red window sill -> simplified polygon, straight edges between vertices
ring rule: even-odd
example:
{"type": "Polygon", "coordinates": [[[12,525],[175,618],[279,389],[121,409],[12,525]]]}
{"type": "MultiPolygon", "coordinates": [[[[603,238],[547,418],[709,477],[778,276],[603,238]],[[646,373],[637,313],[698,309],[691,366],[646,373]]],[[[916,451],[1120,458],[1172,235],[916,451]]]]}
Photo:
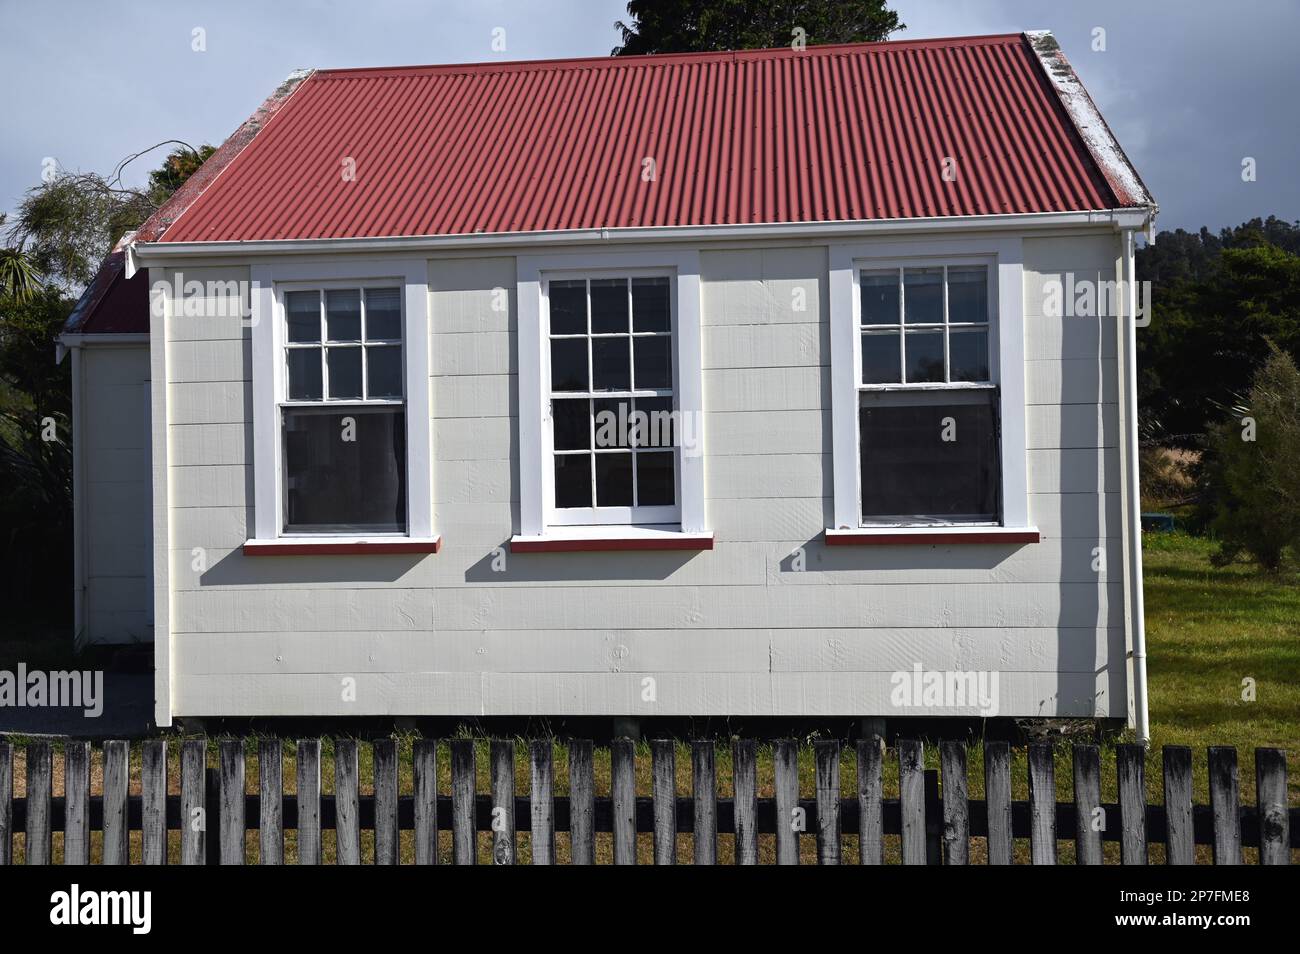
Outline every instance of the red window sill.
{"type": "Polygon", "coordinates": [[[842,531],[826,530],[825,543],[829,546],[897,545],[936,544],[1024,544],[1041,542],[1041,534],[1036,528],[991,528],[937,529],[926,528],[885,530],[842,531]]]}
{"type": "Polygon", "coordinates": [[[541,537],[514,536],[510,542],[511,553],[582,552],[633,551],[698,551],[713,550],[713,533],[678,533],[664,532],[655,534],[601,535],[549,535],[541,537]]]}
{"type": "Polygon", "coordinates": [[[332,540],[328,539],[312,540],[246,541],[243,547],[243,555],[248,556],[380,555],[391,554],[421,554],[438,553],[441,545],[441,536],[433,538],[416,540],[406,539],[332,540]]]}

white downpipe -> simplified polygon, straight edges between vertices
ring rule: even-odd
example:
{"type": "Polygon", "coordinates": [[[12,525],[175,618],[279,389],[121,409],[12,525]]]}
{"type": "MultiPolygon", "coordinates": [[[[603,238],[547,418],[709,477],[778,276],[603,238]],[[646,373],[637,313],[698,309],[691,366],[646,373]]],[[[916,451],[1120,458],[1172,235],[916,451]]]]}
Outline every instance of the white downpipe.
{"type": "Polygon", "coordinates": [[[1131,651],[1133,684],[1132,693],[1135,729],[1138,743],[1145,745],[1150,741],[1144,610],[1141,513],[1138,452],[1137,376],[1136,342],[1137,290],[1135,271],[1135,229],[1124,229],[1125,313],[1123,317],[1125,328],[1125,406],[1128,418],[1126,430],[1127,451],[1128,517],[1129,579],[1132,643],[1131,651]]]}

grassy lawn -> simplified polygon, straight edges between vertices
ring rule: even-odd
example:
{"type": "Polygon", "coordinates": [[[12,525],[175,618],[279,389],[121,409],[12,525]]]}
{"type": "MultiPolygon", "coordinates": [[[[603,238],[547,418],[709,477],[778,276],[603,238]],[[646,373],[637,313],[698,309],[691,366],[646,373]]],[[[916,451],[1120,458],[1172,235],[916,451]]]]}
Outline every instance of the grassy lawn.
{"type": "MultiPolygon", "coordinates": [[[[1194,747],[1196,803],[1208,804],[1206,745],[1234,745],[1239,753],[1242,803],[1255,803],[1254,747],[1269,746],[1287,748],[1292,805],[1300,802],[1300,584],[1295,570],[1277,577],[1267,577],[1244,563],[1216,569],[1209,561],[1212,543],[1180,534],[1148,535],[1144,543],[1152,748],[1147,760],[1148,800],[1157,804],[1163,797],[1159,747],[1170,743],[1194,747]],[[1254,679],[1255,701],[1242,700],[1242,680],[1254,679]]],[[[1072,801],[1072,767],[1069,747],[1059,746],[1056,764],[1058,801],[1072,801]]],[[[1114,743],[1125,737],[1102,743],[1103,801],[1116,800],[1114,743]]],[[[717,747],[718,794],[725,798],[733,795],[730,745],[721,739],[717,747]]],[[[970,798],[983,798],[982,747],[973,739],[969,759],[970,798]]],[[[1013,799],[1028,798],[1025,748],[1013,749],[1013,799]]],[[[758,773],[760,797],[774,794],[771,747],[760,747],[758,773]]],[[[641,744],[637,753],[637,787],[640,796],[651,794],[650,746],[641,744]]],[[[801,796],[809,799],[815,791],[813,752],[807,747],[799,760],[801,796]]],[[[567,748],[557,740],[554,757],[556,795],[568,795],[567,748]]],[[[684,743],[677,752],[677,791],[682,796],[691,791],[690,750],[684,743]]],[[[610,794],[609,751],[597,748],[595,755],[597,793],[610,794]]],[[[856,766],[851,743],[846,745],[841,769],[844,795],[856,792],[856,766]]],[[[488,740],[478,739],[478,792],[490,792],[488,740]]],[[[517,744],[516,794],[528,794],[529,778],[525,744],[517,744]]],[[[410,752],[413,736],[402,736],[400,791],[411,792],[410,752]]],[[[250,738],[246,752],[248,792],[258,791],[256,740],[250,738]]],[[[885,762],[885,796],[898,798],[897,760],[892,751],[885,762]]],[[[369,746],[360,747],[362,793],[374,791],[369,746]]],[[[327,739],[323,747],[322,783],[325,793],[333,792],[332,747],[327,739]]],[[[439,794],[450,793],[450,757],[444,745],[439,756],[439,794]]],[[[294,792],[294,749],[284,746],[285,792],[294,792]]],[[[611,835],[598,835],[597,860],[606,864],[612,857],[611,835]]],[[[761,861],[771,863],[775,849],[773,835],[760,836],[761,861]]],[[[170,751],[171,791],[179,792],[178,746],[170,751]]],[[[719,836],[719,860],[728,864],[734,855],[732,838],[719,836]]],[[[643,864],[652,860],[652,838],[640,835],[638,851],[643,864]]],[[[857,837],[844,837],[844,861],[856,863],[857,837]]],[[[801,838],[804,863],[815,863],[815,839],[801,838]]],[[[402,832],[402,859],[413,860],[413,834],[402,832]]],[[[490,838],[480,833],[480,862],[491,863],[490,838]]],[[[132,748],[133,793],[138,793],[140,752],[132,748]]],[[[23,751],[17,751],[16,794],[23,794],[23,751]]],[[[691,836],[680,835],[679,859],[691,860],[691,836]]],[[[373,858],[373,833],[362,833],[363,859],[373,858]]],[[[334,860],[333,831],[323,833],[326,862],[334,860]]],[[[557,833],[557,856],[568,860],[567,834],[557,833]]],[[[55,755],[55,793],[62,794],[62,759],[55,755]]],[[[440,861],[450,861],[450,835],[443,832],[440,861]]],[[[93,790],[99,791],[100,752],[94,751],[93,790]]],[[[886,857],[899,860],[898,838],[889,837],[886,857]]],[[[519,835],[521,862],[531,857],[527,835],[519,835]]],[[[1060,842],[1061,861],[1073,861],[1073,844],[1060,842]]],[[[984,861],[982,839],[972,843],[972,861],[984,861]]],[[[286,859],[297,858],[292,832],[286,835],[286,859]]],[[[927,746],[927,767],[938,768],[937,749],[927,746]]],[[[249,833],[249,861],[257,859],[256,835],[249,833]]],[[[1118,862],[1118,845],[1106,844],[1107,861],[1118,862]]],[[[1027,861],[1028,843],[1017,843],[1018,861],[1027,861]]],[[[209,745],[209,765],[217,765],[216,741],[209,745]]],[[[1163,861],[1162,847],[1152,845],[1152,862],[1163,861]]],[[[173,832],[172,859],[179,857],[179,835],[173,832]]],[[[132,833],[132,854],[139,854],[139,832],[132,833]]],[[[1200,860],[1209,862],[1208,848],[1200,848],[1200,860]]],[[[22,857],[21,833],[14,852],[22,857]]],[[[62,835],[55,835],[57,859],[62,835]]],[[[102,836],[94,835],[96,856],[102,836]]]]}
{"type": "MultiPolygon", "coordinates": [[[[1219,568],[1209,565],[1213,542],[1180,534],[1148,534],[1144,542],[1145,590],[1152,745],[1181,744],[1199,748],[1210,745],[1235,745],[1240,749],[1267,745],[1295,750],[1300,739],[1300,573],[1295,568],[1271,578],[1245,562],[1219,568]],[[1243,683],[1247,678],[1255,682],[1255,701],[1243,700],[1243,683]]],[[[1291,763],[1292,792],[1297,792],[1296,767],[1291,763]]]]}

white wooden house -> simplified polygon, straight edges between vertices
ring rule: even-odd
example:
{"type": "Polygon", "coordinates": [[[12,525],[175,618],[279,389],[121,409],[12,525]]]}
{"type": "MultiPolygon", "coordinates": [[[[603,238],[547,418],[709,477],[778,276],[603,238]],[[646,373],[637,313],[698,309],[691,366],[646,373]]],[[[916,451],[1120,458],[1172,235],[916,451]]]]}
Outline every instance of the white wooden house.
{"type": "Polygon", "coordinates": [[[91,642],[154,640],[157,720],[222,715],[970,715],[1126,718],[1146,734],[1135,430],[1133,238],[1152,226],[1156,206],[1048,33],[767,51],[307,72],[293,75],[109,261],[60,340],[75,355],[78,638],[91,642]]]}

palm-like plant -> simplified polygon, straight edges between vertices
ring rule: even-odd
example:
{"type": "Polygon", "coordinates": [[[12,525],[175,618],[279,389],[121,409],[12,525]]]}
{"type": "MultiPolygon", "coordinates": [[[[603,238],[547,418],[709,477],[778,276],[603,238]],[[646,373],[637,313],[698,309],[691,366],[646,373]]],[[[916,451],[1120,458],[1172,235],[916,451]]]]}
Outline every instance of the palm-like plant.
{"type": "Polygon", "coordinates": [[[0,297],[10,297],[19,302],[28,302],[41,286],[41,282],[34,264],[22,249],[6,247],[0,249],[0,297]]]}

